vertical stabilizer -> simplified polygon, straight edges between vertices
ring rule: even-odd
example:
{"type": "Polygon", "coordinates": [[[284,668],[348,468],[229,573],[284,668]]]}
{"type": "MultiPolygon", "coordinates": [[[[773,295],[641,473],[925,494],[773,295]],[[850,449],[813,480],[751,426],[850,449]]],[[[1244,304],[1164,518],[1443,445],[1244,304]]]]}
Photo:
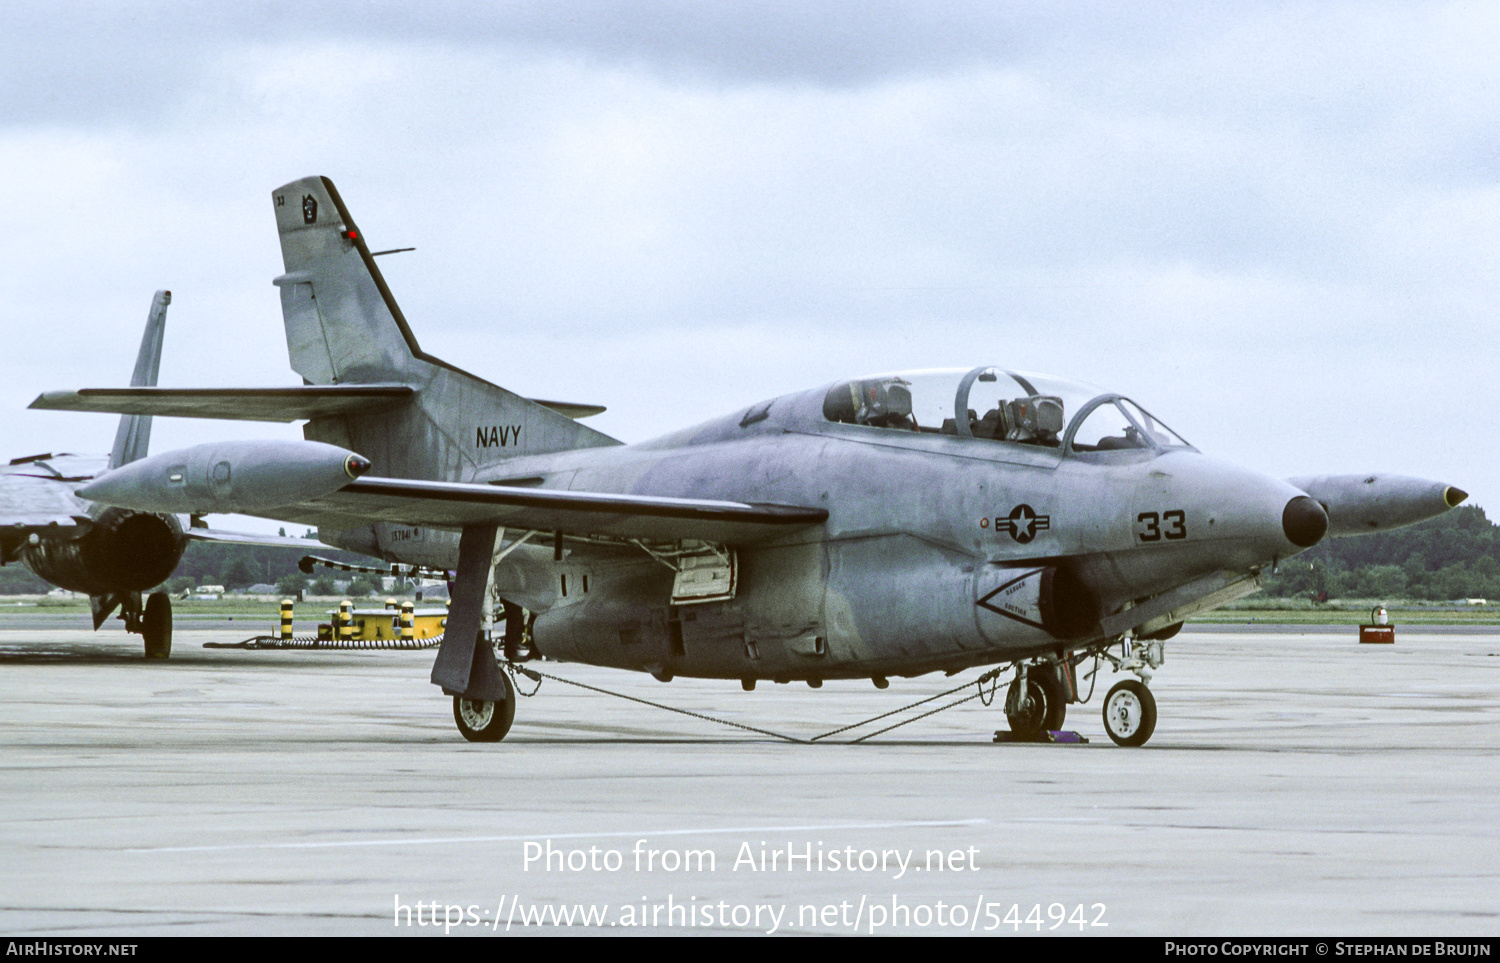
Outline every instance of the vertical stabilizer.
{"type": "MultiPolygon", "coordinates": [[[[130,384],[133,388],[157,385],[161,354],[164,340],[164,327],[167,309],[171,302],[171,291],[157,290],[154,295],[130,384]]],[[[148,452],[152,418],[150,415],[123,415],[120,421],[110,456],[109,468],[117,468],[144,457],[148,452]]]]}
{"type": "Polygon", "coordinates": [[[312,419],[304,430],[305,437],[356,450],[372,460],[374,474],[466,482],[485,466],[515,456],[617,444],[615,440],[545,406],[529,400],[423,352],[384,281],[364,237],[329,179],[311,176],[285,185],[272,193],[286,273],[274,280],[280,291],[290,361],[293,369],[309,384],[405,384],[417,390],[409,403],[393,410],[312,419]]]}

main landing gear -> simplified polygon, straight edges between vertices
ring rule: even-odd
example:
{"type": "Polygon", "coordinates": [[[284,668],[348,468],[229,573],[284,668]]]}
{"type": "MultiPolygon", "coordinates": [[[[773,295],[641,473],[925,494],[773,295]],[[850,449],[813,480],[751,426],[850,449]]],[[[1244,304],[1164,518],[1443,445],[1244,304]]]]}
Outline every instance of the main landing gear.
{"type": "MultiPolygon", "coordinates": [[[[512,671],[527,671],[515,668],[518,664],[539,657],[532,639],[530,628],[536,617],[509,603],[505,603],[505,635],[500,647],[505,659],[503,664],[497,662],[496,666],[505,694],[503,700],[472,700],[459,695],[453,698],[453,712],[456,725],[465,739],[472,742],[499,742],[509,733],[516,711],[517,693],[512,671]]],[[[487,648],[492,644],[486,640],[483,645],[487,648]]]]}
{"type": "Polygon", "coordinates": [[[166,659],[170,657],[172,637],[172,610],[169,596],[161,591],[148,595],[141,621],[141,632],[144,642],[145,657],[149,659],[166,659]]]}
{"type": "Polygon", "coordinates": [[[473,700],[458,696],[453,697],[453,711],[457,727],[465,739],[472,742],[498,742],[504,738],[513,723],[516,706],[516,690],[507,672],[501,670],[500,675],[505,691],[505,698],[497,701],[473,700]]]}
{"type": "Polygon", "coordinates": [[[1046,732],[1059,730],[1063,723],[1070,694],[1069,685],[1058,676],[1067,669],[1060,663],[1022,664],[1017,667],[1017,674],[1008,691],[1004,711],[1014,738],[1024,741],[1040,740],[1046,732]]]}
{"type": "Polygon", "coordinates": [[[97,630],[118,604],[126,631],[143,637],[145,658],[150,659],[166,659],[170,657],[172,636],[172,610],[170,598],[165,592],[153,592],[147,598],[143,604],[140,592],[129,592],[92,597],[94,626],[97,630]]]}

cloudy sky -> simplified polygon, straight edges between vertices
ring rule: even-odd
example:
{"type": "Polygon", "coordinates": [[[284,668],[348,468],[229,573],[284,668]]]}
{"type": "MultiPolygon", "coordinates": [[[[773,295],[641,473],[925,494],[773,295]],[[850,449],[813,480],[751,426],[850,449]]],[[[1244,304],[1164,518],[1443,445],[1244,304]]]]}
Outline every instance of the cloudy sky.
{"type": "MultiPolygon", "coordinates": [[[[269,198],[274,187],[310,173],[331,177],[374,247],[416,247],[381,264],[424,349],[522,393],[609,405],[591,425],[633,442],[778,394],[872,371],[991,363],[1088,380],[1129,394],[1204,451],[1278,475],[1382,470],[1450,481],[1488,509],[1500,505],[1495,453],[1500,242],[1500,10],[1492,3],[822,3],[797,2],[277,3],[12,3],[0,39],[0,167],[11,184],[0,223],[0,453],[108,450],[114,418],[24,410],[40,390],[126,384],[153,289],[172,288],[162,385],[291,385],[273,277],[282,271],[269,198]]],[[[297,428],[158,419],[154,450],[226,437],[297,437],[297,428]]]]}

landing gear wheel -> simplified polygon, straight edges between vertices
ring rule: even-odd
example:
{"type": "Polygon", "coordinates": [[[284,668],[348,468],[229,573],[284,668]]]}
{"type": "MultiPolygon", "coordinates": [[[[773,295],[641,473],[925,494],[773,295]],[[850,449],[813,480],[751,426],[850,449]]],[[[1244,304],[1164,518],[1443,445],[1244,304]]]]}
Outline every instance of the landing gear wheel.
{"type": "Polygon", "coordinates": [[[144,641],[145,657],[149,659],[166,659],[170,656],[172,636],[172,618],[170,598],[166,593],[158,592],[149,595],[142,618],[142,633],[144,641]]]}
{"type": "Polygon", "coordinates": [[[1110,690],[1103,703],[1103,719],[1107,734],[1118,746],[1135,747],[1145,744],[1153,733],[1157,718],[1157,710],[1154,696],[1142,682],[1134,679],[1128,679],[1118,683],[1110,690]]]}
{"type": "Polygon", "coordinates": [[[503,739],[511,727],[515,715],[516,693],[508,674],[502,671],[500,675],[506,691],[506,697],[500,701],[472,700],[457,695],[453,701],[453,713],[457,727],[466,740],[473,742],[497,742],[503,739]]]}
{"type": "Polygon", "coordinates": [[[1066,698],[1061,686],[1055,678],[1040,673],[1027,676],[1027,700],[1016,714],[1007,713],[1007,720],[1011,730],[1017,738],[1025,740],[1038,739],[1044,732],[1058,730],[1062,726],[1066,711],[1066,698]]]}

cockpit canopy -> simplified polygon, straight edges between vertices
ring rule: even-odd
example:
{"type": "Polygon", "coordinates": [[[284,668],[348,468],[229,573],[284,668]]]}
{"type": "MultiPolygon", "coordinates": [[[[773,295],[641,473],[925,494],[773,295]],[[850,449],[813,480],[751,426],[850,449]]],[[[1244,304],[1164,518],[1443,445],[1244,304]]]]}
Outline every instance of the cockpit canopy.
{"type": "Polygon", "coordinates": [[[1189,447],[1180,437],[1129,399],[1082,383],[994,367],[980,367],[972,369],[939,369],[873,376],[835,385],[824,398],[823,412],[830,421],[871,427],[1059,449],[1069,453],[1189,447]]]}

